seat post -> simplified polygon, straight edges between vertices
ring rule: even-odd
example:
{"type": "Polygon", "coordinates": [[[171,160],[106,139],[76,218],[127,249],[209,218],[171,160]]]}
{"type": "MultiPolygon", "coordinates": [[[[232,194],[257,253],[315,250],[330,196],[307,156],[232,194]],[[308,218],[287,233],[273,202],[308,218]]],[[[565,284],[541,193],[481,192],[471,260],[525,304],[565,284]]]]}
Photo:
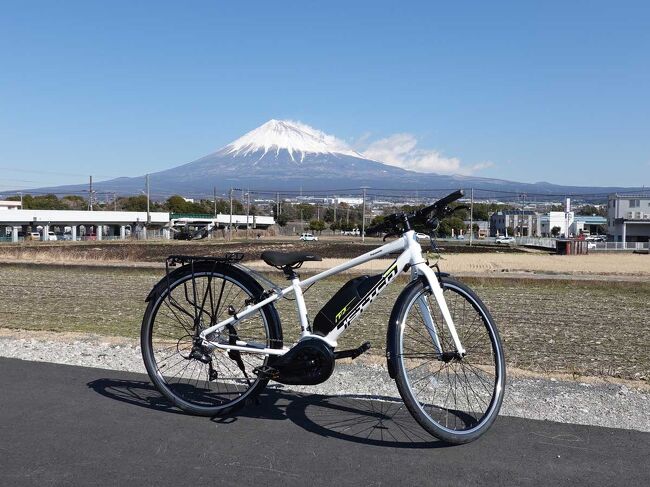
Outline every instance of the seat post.
{"type": "Polygon", "coordinates": [[[295,272],[295,268],[294,267],[289,265],[282,266],[282,270],[288,280],[292,281],[295,279],[299,278],[299,274],[295,272]]]}

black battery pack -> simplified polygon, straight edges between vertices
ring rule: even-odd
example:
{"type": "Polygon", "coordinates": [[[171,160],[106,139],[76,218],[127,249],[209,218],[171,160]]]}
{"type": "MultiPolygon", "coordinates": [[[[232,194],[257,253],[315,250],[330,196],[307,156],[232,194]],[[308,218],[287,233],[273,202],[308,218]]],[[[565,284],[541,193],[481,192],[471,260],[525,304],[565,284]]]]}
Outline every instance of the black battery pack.
{"type": "Polygon", "coordinates": [[[382,275],[379,274],[374,276],[364,275],[350,280],[343,285],[322,308],[315,317],[313,324],[313,331],[324,336],[328,334],[332,330],[347,317],[363,297],[367,295],[377,282],[381,279],[382,275]]]}

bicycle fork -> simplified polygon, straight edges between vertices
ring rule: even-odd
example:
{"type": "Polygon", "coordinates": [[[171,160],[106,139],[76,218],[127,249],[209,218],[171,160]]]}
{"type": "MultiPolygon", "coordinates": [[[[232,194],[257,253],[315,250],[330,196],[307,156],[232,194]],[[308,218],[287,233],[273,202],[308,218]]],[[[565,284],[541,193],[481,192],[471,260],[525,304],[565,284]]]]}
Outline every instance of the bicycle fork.
{"type": "MultiPolygon", "coordinates": [[[[450,312],[443,294],[443,291],[437,276],[434,271],[423,263],[415,265],[417,274],[424,275],[428,282],[433,295],[454,343],[457,352],[460,357],[465,356],[466,352],[461,343],[450,312]]],[[[423,295],[417,301],[427,329],[435,347],[441,355],[444,355],[436,327],[427,298],[423,295]]]]}

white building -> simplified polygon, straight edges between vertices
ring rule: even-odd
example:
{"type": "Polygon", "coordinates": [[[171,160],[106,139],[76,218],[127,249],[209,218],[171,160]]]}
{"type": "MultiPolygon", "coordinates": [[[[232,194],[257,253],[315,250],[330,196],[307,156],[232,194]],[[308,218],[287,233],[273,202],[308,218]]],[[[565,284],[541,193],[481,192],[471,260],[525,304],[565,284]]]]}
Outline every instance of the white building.
{"type": "Polygon", "coordinates": [[[9,236],[11,241],[16,242],[20,240],[22,236],[29,232],[39,232],[41,240],[49,240],[48,233],[56,228],[71,240],[76,240],[83,235],[91,239],[101,240],[105,237],[124,239],[130,232],[144,229],[144,225],[162,230],[163,234],[169,239],[170,234],[169,230],[170,216],[168,212],[150,212],[148,217],[146,212],[114,211],[44,210],[29,210],[18,209],[0,211],[0,237],[9,236]]]}
{"type": "Polygon", "coordinates": [[[612,194],[608,196],[608,234],[617,242],[646,242],[650,241],[650,194],[612,194]]]}
{"type": "Polygon", "coordinates": [[[353,206],[362,205],[363,203],[363,198],[349,197],[334,197],[333,200],[334,204],[339,204],[344,203],[348,205],[353,206]]]}
{"type": "Polygon", "coordinates": [[[552,231],[554,227],[559,227],[559,231],[558,236],[563,236],[567,237],[571,235],[574,230],[572,227],[574,223],[574,212],[552,211],[540,218],[541,228],[540,232],[542,236],[548,237],[552,236],[552,231]]]}
{"type": "Polygon", "coordinates": [[[14,201],[0,200],[0,210],[13,210],[20,209],[22,205],[23,204],[19,201],[14,201]]]}

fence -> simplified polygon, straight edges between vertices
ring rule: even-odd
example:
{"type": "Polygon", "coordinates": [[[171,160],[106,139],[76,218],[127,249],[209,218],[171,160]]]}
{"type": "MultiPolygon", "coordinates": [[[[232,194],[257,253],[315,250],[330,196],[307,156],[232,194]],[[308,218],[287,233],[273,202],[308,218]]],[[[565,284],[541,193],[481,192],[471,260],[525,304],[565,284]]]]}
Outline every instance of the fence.
{"type": "Polygon", "coordinates": [[[650,250],[650,242],[589,242],[589,251],[614,251],[621,250],[619,251],[642,250],[650,250]]]}
{"type": "Polygon", "coordinates": [[[519,245],[525,245],[530,246],[547,248],[555,250],[556,248],[556,238],[536,237],[516,237],[516,243],[519,245]]]}

